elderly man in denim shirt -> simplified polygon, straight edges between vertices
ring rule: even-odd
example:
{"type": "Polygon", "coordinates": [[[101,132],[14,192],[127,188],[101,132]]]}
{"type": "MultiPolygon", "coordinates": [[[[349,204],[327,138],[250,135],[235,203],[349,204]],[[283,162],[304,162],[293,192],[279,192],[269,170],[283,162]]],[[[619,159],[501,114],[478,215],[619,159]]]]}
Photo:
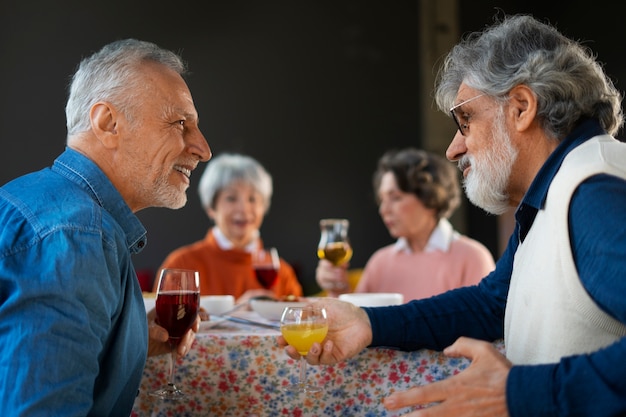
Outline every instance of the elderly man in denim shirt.
{"type": "MultiPolygon", "coordinates": [[[[200,161],[207,161],[212,153],[198,126],[198,116],[183,76],[185,67],[178,56],[151,43],[128,39],[112,43],[82,61],[73,78],[66,110],[68,131],[67,148],[50,167],[9,182],[0,189],[0,333],[0,416],[60,415],[65,416],[129,416],[136,396],[147,354],[167,353],[167,331],[155,325],[149,329],[141,293],[130,257],[146,244],[146,231],[134,213],[150,206],[180,208],[185,204],[190,175],[200,161]]],[[[179,345],[179,354],[186,354],[198,326],[198,322],[179,345]]]]}

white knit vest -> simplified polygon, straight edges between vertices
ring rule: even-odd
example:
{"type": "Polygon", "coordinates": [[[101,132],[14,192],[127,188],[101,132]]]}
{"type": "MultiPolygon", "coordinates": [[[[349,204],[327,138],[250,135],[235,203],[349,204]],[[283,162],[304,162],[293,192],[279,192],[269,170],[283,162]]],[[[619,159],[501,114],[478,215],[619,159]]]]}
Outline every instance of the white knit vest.
{"type": "Polygon", "coordinates": [[[626,326],[603,312],[590,297],[582,286],[572,257],[568,225],[568,213],[571,196],[580,183],[594,174],[607,173],[626,179],[626,145],[608,136],[597,136],[580,145],[568,154],[549,188],[544,209],[539,211],[527,236],[516,252],[505,314],[505,334],[506,356],[515,364],[534,364],[558,362],[564,356],[591,352],[611,344],[626,334],[626,326]]]}

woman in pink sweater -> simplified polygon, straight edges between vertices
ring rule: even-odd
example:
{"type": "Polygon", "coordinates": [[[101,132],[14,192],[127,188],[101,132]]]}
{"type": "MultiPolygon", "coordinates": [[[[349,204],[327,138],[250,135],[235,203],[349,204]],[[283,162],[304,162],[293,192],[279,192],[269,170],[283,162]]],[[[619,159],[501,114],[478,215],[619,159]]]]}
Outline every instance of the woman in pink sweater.
{"type": "MultiPolygon", "coordinates": [[[[398,240],[394,243],[378,250],[369,258],[354,292],[395,292],[403,294],[405,302],[438,294],[454,288],[475,284],[495,268],[494,260],[488,249],[479,242],[455,231],[448,219],[460,203],[460,187],[456,169],[450,162],[434,154],[413,148],[409,148],[398,151],[394,150],[385,153],[379,161],[373,180],[379,206],[379,213],[391,236],[398,240]]],[[[349,291],[346,265],[335,267],[329,261],[320,260],[316,272],[317,283],[332,297],[349,291]]]]}

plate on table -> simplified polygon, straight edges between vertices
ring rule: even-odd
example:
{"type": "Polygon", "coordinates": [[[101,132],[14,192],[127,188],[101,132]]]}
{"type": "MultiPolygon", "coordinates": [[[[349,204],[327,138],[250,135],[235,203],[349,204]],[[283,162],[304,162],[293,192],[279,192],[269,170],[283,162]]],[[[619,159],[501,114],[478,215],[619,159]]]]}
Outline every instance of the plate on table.
{"type": "Polygon", "coordinates": [[[310,303],[309,302],[294,300],[295,301],[268,300],[254,299],[249,302],[252,310],[265,319],[273,321],[280,321],[283,312],[285,307],[296,306],[304,306],[310,303]]]}
{"type": "Polygon", "coordinates": [[[403,304],[404,298],[402,294],[398,293],[347,293],[339,295],[339,300],[346,301],[361,307],[368,307],[387,306],[403,304]]]}
{"type": "Polygon", "coordinates": [[[226,318],[221,316],[210,316],[210,320],[202,320],[200,324],[200,330],[204,330],[209,329],[216,326],[225,321],[226,321],[226,318]]]}
{"type": "Polygon", "coordinates": [[[142,294],[146,313],[150,312],[151,310],[155,308],[156,300],[156,293],[150,292],[143,292],[142,294]]]}

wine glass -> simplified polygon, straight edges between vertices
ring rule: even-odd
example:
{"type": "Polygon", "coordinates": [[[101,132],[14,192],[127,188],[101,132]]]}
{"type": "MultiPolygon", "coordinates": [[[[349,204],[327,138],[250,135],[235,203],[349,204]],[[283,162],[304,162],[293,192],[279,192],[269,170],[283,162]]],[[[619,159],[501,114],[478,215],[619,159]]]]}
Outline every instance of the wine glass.
{"type": "Polygon", "coordinates": [[[353,252],[348,236],[349,221],[346,219],[322,219],[320,222],[320,229],[321,233],[317,253],[319,259],[327,259],[335,266],[341,265],[347,262],[351,259],[353,252]]]}
{"type": "Polygon", "coordinates": [[[169,343],[171,350],[169,372],[169,383],[160,389],[150,394],[166,399],[183,399],[185,395],[174,383],[177,347],[185,333],[189,330],[197,319],[200,295],[199,288],[199,272],[192,270],[169,268],[163,268],[160,274],[156,297],[156,323],[165,328],[169,334],[169,343]]]}
{"type": "Polygon", "coordinates": [[[300,392],[318,392],[322,390],[319,386],[307,384],[306,379],[306,367],[307,363],[305,357],[314,342],[322,343],[328,331],[328,322],[325,308],[308,305],[299,307],[293,306],[284,308],[280,322],[280,330],[287,343],[297,349],[300,355],[300,363],[299,378],[297,383],[283,388],[285,391],[297,393],[300,392]]]}
{"type": "Polygon", "coordinates": [[[261,248],[253,252],[252,253],[252,264],[257,280],[265,289],[269,289],[273,286],[277,279],[280,266],[280,260],[277,249],[273,247],[265,249],[261,248]]]}

